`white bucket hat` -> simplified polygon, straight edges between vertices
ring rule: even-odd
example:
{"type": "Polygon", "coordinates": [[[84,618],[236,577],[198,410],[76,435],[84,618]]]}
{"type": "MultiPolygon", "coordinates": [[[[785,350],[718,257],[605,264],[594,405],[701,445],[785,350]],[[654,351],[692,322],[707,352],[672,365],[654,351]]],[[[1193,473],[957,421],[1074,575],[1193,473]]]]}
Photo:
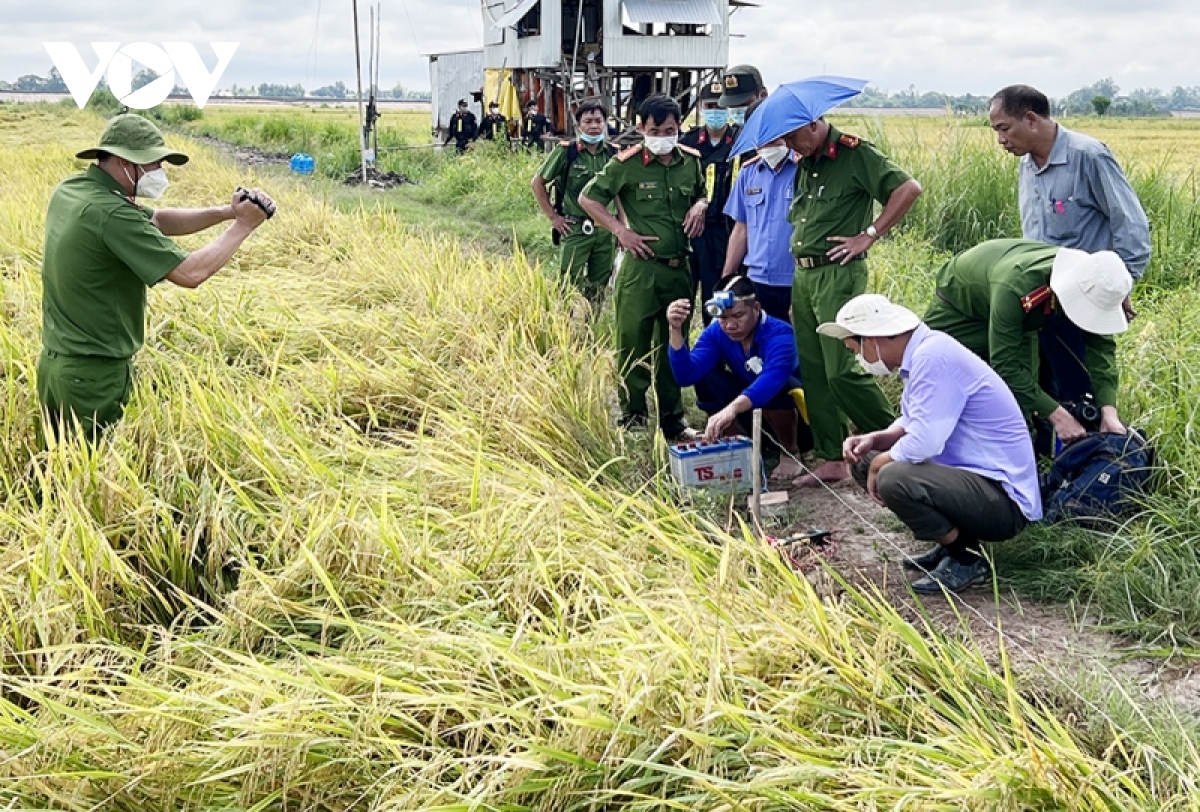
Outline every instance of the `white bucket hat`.
{"type": "Polygon", "coordinates": [[[853,336],[876,337],[892,337],[915,329],[921,322],[919,317],[909,309],[891,302],[885,296],[878,294],[862,294],[850,300],[838,311],[835,321],[821,324],[817,328],[818,333],[837,339],[842,339],[853,336]]]}
{"type": "Polygon", "coordinates": [[[1053,263],[1049,284],[1067,317],[1082,330],[1098,335],[1111,335],[1123,332],[1129,327],[1121,304],[1132,288],[1132,279],[1122,260],[1112,251],[1101,251],[1094,253],[1064,247],[1059,249],[1053,263]]]}

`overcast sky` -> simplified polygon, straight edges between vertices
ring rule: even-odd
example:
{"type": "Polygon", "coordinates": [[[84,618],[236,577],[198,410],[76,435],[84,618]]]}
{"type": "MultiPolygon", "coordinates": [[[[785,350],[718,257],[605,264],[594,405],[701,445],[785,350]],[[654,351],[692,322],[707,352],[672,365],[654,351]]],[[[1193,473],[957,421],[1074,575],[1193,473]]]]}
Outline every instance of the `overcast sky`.
{"type": "MultiPolygon", "coordinates": [[[[979,3],[961,0],[840,0],[836,3],[814,3],[801,0],[756,0],[762,5],[733,14],[729,63],[750,62],[760,66],[769,85],[822,72],[859,76],[884,89],[989,94],[1008,83],[1025,81],[1056,97],[1110,75],[1125,92],[1138,88],[1200,85],[1200,5],[1194,0],[1070,0],[979,3]]],[[[95,63],[90,41],[185,41],[194,43],[210,69],[215,62],[208,41],[234,41],[242,43],[218,86],[264,82],[301,83],[311,89],[340,79],[353,88],[354,66],[350,0],[154,0],[0,0],[0,78],[11,80],[24,73],[46,74],[52,62],[40,43],[50,40],[73,42],[89,67],[95,63]]],[[[384,0],[381,85],[429,88],[427,53],[481,47],[483,26],[477,0],[384,0]]],[[[366,40],[367,0],[360,3],[360,27],[366,40]]]]}

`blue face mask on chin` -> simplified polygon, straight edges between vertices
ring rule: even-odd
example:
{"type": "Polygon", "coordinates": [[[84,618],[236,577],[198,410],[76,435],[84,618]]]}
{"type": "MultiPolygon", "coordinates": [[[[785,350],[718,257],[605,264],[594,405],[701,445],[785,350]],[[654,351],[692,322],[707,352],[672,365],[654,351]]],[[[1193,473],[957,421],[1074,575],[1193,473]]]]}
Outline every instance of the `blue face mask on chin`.
{"type": "Polygon", "coordinates": [[[705,124],[709,129],[718,130],[726,126],[729,120],[728,111],[721,109],[711,109],[702,111],[702,116],[705,124]]]}
{"type": "Polygon", "coordinates": [[[578,136],[580,140],[586,144],[598,144],[603,142],[606,136],[603,132],[596,135],[590,135],[581,131],[578,136]]]}

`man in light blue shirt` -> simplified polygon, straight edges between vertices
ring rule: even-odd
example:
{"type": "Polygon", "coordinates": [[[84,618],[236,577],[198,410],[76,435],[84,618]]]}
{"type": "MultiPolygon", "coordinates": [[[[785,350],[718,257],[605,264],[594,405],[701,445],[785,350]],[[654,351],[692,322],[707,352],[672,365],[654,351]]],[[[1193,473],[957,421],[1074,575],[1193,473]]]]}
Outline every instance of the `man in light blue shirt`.
{"type": "Polygon", "coordinates": [[[723,212],[736,222],[730,236],[722,278],[735,276],[743,262],[764,311],[772,317],[790,322],[791,287],[796,265],[790,246],[793,227],[787,216],[792,203],[798,156],[788,148],[781,137],[759,149],[757,157],[743,163],[723,212]]]}
{"type": "Polygon", "coordinates": [[[1002,541],[1013,537],[1042,516],[1036,461],[1024,418],[1012,391],[987,364],[948,335],[928,328],[913,312],[877,294],[863,294],[851,300],[838,311],[835,321],[818,326],[819,333],[844,341],[867,371],[881,376],[897,370],[904,384],[900,417],[887,429],[846,439],[843,454],[872,498],[892,510],[919,539],[938,542],[938,546],[924,555],[904,561],[907,568],[926,570],[927,575],[911,585],[919,594],[958,591],[988,578],[989,568],[978,547],[981,541],[1002,541]]]}
{"type": "MultiPolygon", "coordinates": [[[[1151,255],[1149,223],[1140,201],[1110,150],[1097,139],[1065,128],[1050,117],[1049,101],[1043,93],[1026,85],[1012,85],[1001,90],[992,98],[989,116],[1000,146],[1020,158],[1018,200],[1024,238],[1091,252],[1110,250],[1118,255],[1135,281],[1143,276],[1151,255]]],[[[1038,334],[1047,369],[1043,388],[1060,401],[1078,402],[1093,389],[1082,360],[1087,356],[1079,330],[1066,319],[1056,319],[1038,334]]],[[[1128,320],[1136,315],[1128,296],[1123,306],[1128,320]]]]}

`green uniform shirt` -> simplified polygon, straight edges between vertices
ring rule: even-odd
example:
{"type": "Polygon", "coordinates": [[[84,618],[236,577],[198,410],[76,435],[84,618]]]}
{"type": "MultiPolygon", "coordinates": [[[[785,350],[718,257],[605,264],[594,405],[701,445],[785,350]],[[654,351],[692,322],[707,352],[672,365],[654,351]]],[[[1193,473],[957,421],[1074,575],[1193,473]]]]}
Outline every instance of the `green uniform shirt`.
{"type": "MultiPolygon", "coordinates": [[[[578,204],[578,197],[585,187],[606,165],[610,159],[609,151],[602,143],[594,155],[583,142],[577,142],[577,154],[566,175],[566,182],[562,194],[562,213],[566,216],[581,220],[589,217],[578,204]]],[[[538,173],[548,185],[562,183],[568,160],[571,142],[562,142],[549,153],[538,173]]]]}
{"type": "Polygon", "coordinates": [[[683,222],[690,207],[705,194],[703,176],[699,158],[677,147],[672,153],[670,163],[665,166],[658,157],[642,147],[630,147],[611,160],[584,188],[583,194],[607,206],[614,198],[621,200],[631,230],[643,236],[654,236],[658,239],[647,243],[659,259],[681,258],[690,252],[690,242],[683,230],[683,222]]]}
{"type": "MultiPolygon", "coordinates": [[[[1053,262],[1059,247],[1031,240],[1004,239],[987,241],[952,258],[938,272],[936,284],[937,297],[966,318],[986,323],[989,363],[1011,388],[1025,414],[1049,415],[1060,404],[1038,386],[1037,377],[1025,339],[1026,333],[1039,330],[1046,324],[1050,309],[1058,306],[1048,288],[1053,262]]],[[[1118,385],[1115,340],[1110,336],[1100,336],[1081,330],[1086,350],[1085,365],[1090,376],[1098,405],[1115,405],[1118,385]]]]}
{"type": "Polygon", "coordinates": [[[873,220],[873,201],[885,204],[895,190],[912,177],[870,144],[830,126],[826,145],[818,153],[800,161],[796,175],[794,196],[788,219],[793,225],[792,252],[795,257],[825,258],[826,252],[838,244],[828,241],[829,236],[852,237],[862,232],[873,220]]]}
{"type": "Polygon", "coordinates": [[[43,265],[43,348],[69,356],[98,356],[121,359],[130,358],[144,343],[146,288],[161,281],[188,256],[151,223],[152,211],[133,204],[116,181],[94,164],[84,173],[66,179],[54,190],[46,216],[46,235],[43,265]]]}

